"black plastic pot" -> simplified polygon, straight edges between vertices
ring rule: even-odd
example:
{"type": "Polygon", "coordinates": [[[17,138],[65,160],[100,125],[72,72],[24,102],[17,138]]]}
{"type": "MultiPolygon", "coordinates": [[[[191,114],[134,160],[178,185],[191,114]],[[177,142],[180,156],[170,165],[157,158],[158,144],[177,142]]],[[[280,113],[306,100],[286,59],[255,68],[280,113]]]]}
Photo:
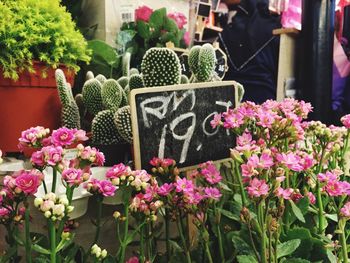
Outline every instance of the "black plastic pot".
{"type": "Polygon", "coordinates": [[[131,145],[127,143],[120,144],[106,145],[92,144],[91,142],[90,146],[96,148],[105,154],[105,162],[104,166],[112,166],[116,164],[121,163],[127,164],[128,163],[132,160],[131,149],[131,145]]]}

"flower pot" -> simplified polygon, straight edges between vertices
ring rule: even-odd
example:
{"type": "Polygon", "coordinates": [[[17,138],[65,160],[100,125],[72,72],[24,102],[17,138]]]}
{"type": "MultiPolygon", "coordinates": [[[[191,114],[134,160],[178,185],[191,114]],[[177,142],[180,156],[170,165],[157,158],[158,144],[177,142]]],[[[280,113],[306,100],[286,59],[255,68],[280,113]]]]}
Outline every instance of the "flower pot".
{"type": "Polygon", "coordinates": [[[119,163],[126,163],[131,160],[131,145],[126,143],[122,144],[104,145],[92,144],[89,145],[98,149],[103,153],[104,153],[105,158],[105,162],[104,166],[112,166],[119,163]]]}
{"type": "MultiPolygon", "coordinates": [[[[18,152],[17,143],[22,131],[31,127],[40,125],[54,130],[60,126],[60,117],[61,107],[56,86],[55,77],[55,69],[51,68],[46,69],[47,78],[42,78],[42,70],[46,68],[45,64],[37,62],[34,65],[35,73],[24,72],[20,74],[19,79],[16,81],[10,79],[4,78],[0,68],[0,122],[3,127],[0,131],[0,148],[5,152],[18,152]]],[[[68,80],[73,86],[74,74],[68,72],[65,67],[60,67],[64,71],[68,80]]]]}

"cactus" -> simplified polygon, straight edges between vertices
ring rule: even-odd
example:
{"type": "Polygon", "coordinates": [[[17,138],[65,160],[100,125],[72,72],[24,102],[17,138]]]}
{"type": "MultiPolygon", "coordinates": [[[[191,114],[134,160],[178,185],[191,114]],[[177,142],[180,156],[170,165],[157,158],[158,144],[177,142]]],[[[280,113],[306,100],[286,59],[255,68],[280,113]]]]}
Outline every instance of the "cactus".
{"type": "Polygon", "coordinates": [[[147,87],[162,86],[180,84],[181,66],[178,58],[176,54],[173,50],[166,48],[150,48],[146,53],[143,58],[141,65],[141,69],[143,78],[144,85],[147,87]]]}
{"type": "Polygon", "coordinates": [[[129,79],[128,77],[122,76],[124,77],[120,77],[117,81],[119,84],[123,89],[128,85],[129,79]]]}
{"type": "Polygon", "coordinates": [[[102,86],[101,92],[102,98],[102,102],[106,109],[113,110],[111,111],[116,111],[119,107],[121,103],[123,96],[124,91],[123,90],[116,80],[112,79],[108,79],[102,86]]]}
{"type": "Polygon", "coordinates": [[[79,109],[80,116],[83,117],[85,116],[86,112],[86,108],[83,101],[83,95],[81,93],[77,93],[75,97],[75,101],[79,109]]]}
{"type": "Polygon", "coordinates": [[[122,90],[122,99],[119,107],[123,107],[128,105],[129,104],[128,95],[130,93],[126,93],[126,91],[124,90],[122,90]]]}
{"type": "Polygon", "coordinates": [[[98,80],[94,79],[90,79],[85,82],[84,85],[82,89],[83,101],[85,106],[90,114],[95,115],[99,112],[104,109],[103,106],[102,102],[101,89],[101,84],[98,80]]]}
{"type": "Polygon", "coordinates": [[[102,84],[107,80],[105,76],[101,74],[98,75],[94,78],[96,79],[102,84]]]}
{"type": "Polygon", "coordinates": [[[125,106],[117,110],[114,116],[114,122],[121,137],[126,141],[130,143],[132,143],[132,136],[131,119],[130,106],[125,106]]]}
{"type": "Polygon", "coordinates": [[[100,112],[94,117],[94,118],[92,122],[92,129],[91,127],[92,135],[92,139],[93,143],[97,144],[108,145],[115,144],[121,141],[120,136],[116,127],[114,123],[114,112],[110,110],[104,110],[100,112]]]}
{"type": "Polygon", "coordinates": [[[215,51],[212,45],[210,44],[204,44],[201,48],[200,50],[198,63],[199,67],[199,69],[196,75],[196,79],[201,82],[211,81],[213,77],[215,69],[216,60],[216,56],[215,51]]]}
{"type": "Polygon", "coordinates": [[[189,83],[189,80],[187,76],[185,75],[181,75],[181,84],[185,84],[189,83]]]}
{"type": "Polygon", "coordinates": [[[131,53],[129,52],[127,52],[123,55],[122,60],[122,72],[123,76],[128,77],[129,77],[130,73],[130,67],[131,53]]]}
{"type": "Polygon", "coordinates": [[[130,90],[139,88],[143,88],[145,87],[144,85],[142,76],[139,74],[134,74],[136,75],[131,75],[129,79],[129,88],[130,90]]]}
{"type": "Polygon", "coordinates": [[[128,97],[128,96],[130,92],[130,88],[128,84],[124,89],[124,91],[127,97],[128,97]]]}
{"type": "Polygon", "coordinates": [[[92,71],[88,71],[86,74],[86,81],[94,78],[94,75],[92,71]]]}
{"type": "Polygon", "coordinates": [[[130,76],[137,74],[140,74],[138,69],[136,68],[131,68],[129,73],[129,77],[130,76]]]}
{"type": "Polygon", "coordinates": [[[190,51],[189,54],[188,59],[189,67],[192,73],[196,75],[199,70],[198,63],[199,59],[199,55],[201,48],[201,46],[193,46],[190,51]]]}
{"type": "Polygon", "coordinates": [[[58,69],[57,69],[55,73],[55,75],[59,96],[62,105],[61,118],[62,126],[69,128],[76,128],[80,129],[80,118],[79,109],[73,97],[72,90],[69,83],[66,82],[66,79],[64,74],[62,70],[58,69]]]}

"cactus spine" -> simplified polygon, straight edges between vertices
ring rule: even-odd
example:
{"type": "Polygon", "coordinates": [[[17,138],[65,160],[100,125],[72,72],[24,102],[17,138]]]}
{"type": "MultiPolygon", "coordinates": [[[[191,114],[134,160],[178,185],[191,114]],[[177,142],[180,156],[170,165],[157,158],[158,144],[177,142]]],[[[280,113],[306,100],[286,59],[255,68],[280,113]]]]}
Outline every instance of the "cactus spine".
{"type": "Polygon", "coordinates": [[[109,145],[114,144],[120,142],[120,136],[116,127],[114,123],[114,112],[111,110],[103,110],[96,115],[92,122],[92,139],[93,143],[98,144],[109,145]]]}
{"type": "Polygon", "coordinates": [[[130,106],[125,106],[117,110],[114,116],[114,122],[121,137],[126,141],[130,143],[132,142],[132,136],[131,119],[130,106]]]}
{"type": "Polygon", "coordinates": [[[127,86],[129,82],[129,78],[124,76],[122,77],[120,77],[117,81],[119,84],[123,89],[127,86]]]}
{"type": "Polygon", "coordinates": [[[142,75],[138,74],[136,74],[131,76],[130,75],[129,84],[129,89],[131,90],[139,88],[143,88],[145,87],[143,81],[142,75]]]}
{"type": "Polygon", "coordinates": [[[102,84],[107,80],[105,76],[101,74],[97,75],[95,79],[96,79],[102,84]]]}
{"type": "Polygon", "coordinates": [[[82,89],[83,101],[85,106],[90,114],[95,115],[102,110],[103,110],[102,98],[101,93],[101,84],[98,80],[94,79],[90,79],[85,82],[83,87],[82,89]]]}
{"type": "Polygon", "coordinates": [[[188,60],[190,69],[194,75],[191,77],[191,81],[198,82],[203,82],[212,81],[214,77],[215,73],[216,56],[214,48],[211,44],[205,44],[202,46],[195,46],[191,48],[189,55],[189,60],[188,60]]]}
{"type": "Polygon", "coordinates": [[[124,91],[123,90],[120,86],[117,81],[113,79],[111,79],[104,81],[106,82],[102,85],[102,89],[101,92],[103,105],[104,105],[106,109],[109,109],[113,111],[116,111],[119,107],[121,103],[124,91]]]}

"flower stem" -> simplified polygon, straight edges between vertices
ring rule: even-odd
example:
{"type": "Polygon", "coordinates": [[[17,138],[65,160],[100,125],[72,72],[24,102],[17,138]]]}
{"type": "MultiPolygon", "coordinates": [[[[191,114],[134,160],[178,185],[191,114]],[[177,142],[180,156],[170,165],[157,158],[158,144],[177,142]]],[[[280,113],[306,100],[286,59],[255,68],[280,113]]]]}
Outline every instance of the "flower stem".
{"type": "Polygon", "coordinates": [[[219,248],[220,258],[220,262],[224,263],[225,261],[225,256],[223,246],[221,231],[220,224],[220,213],[216,207],[215,205],[214,207],[217,220],[216,225],[218,238],[219,248]]]}
{"type": "Polygon", "coordinates": [[[127,202],[125,202],[124,209],[124,214],[125,218],[124,225],[124,230],[123,241],[121,245],[121,251],[120,262],[124,262],[125,260],[126,245],[126,241],[128,237],[128,229],[129,211],[129,207],[127,202]]]}
{"type": "Polygon", "coordinates": [[[234,173],[236,174],[237,180],[238,180],[241,194],[242,202],[242,206],[245,207],[246,202],[246,198],[243,184],[240,172],[239,173],[239,168],[237,163],[233,163],[234,167],[234,173]]]}
{"type": "Polygon", "coordinates": [[[209,263],[213,263],[213,262],[209,246],[208,242],[209,244],[209,242],[207,239],[205,242],[205,250],[207,255],[208,261],[209,263]]]}
{"type": "Polygon", "coordinates": [[[98,195],[97,199],[97,213],[96,226],[96,230],[93,244],[97,244],[97,243],[99,239],[101,227],[102,208],[102,206],[103,197],[98,195]]]}
{"type": "Polygon", "coordinates": [[[181,218],[180,215],[176,221],[177,225],[177,226],[180,236],[184,251],[185,251],[186,258],[186,262],[188,263],[192,263],[191,257],[189,251],[187,247],[186,241],[184,236],[182,227],[180,223],[181,218]]]}
{"type": "Polygon", "coordinates": [[[48,222],[50,237],[50,250],[51,248],[50,255],[50,263],[56,263],[56,230],[54,224],[50,218],[48,221],[48,222]]]}
{"type": "Polygon", "coordinates": [[[320,186],[318,181],[316,186],[317,190],[317,199],[318,211],[319,227],[319,231],[318,229],[319,234],[320,234],[324,233],[325,229],[325,220],[324,215],[323,204],[322,199],[320,186]]]}
{"type": "Polygon", "coordinates": [[[261,201],[258,206],[258,216],[261,229],[261,252],[260,250],[261,256],[261,262],[263,263],[267,263],[266,252],[266,245],[265,232],[266,232],[264,216],[263,208],[264,202],[261,201]]]}
{"type": "Polygon", "coordinates": [[[30,229],[30,209],[28,205],[26,205],[25,216],[25,245],[26,257],[26,261],[27,263],[31,263],[32,262],[31,249],[30,229]]]}
{"type": "Polygon", "coordinates": [[[168,209],[166,209],[165,214],[165,227],[166,243],[167,258],[167,262],[171,261],[170,260],[170,222],[169,213],[168,209]]]}
{"type": "Polygon", "coordinates": [[[145,261],[144,250],[144,226],[142,226],[140,230],[140,258],[141,262],[144,262],[145,261]]]}
{"type": "Polygon", "coordinates": [[[51,192],[54,193],[55,193],[57,180],[57,172],[56,168],[53,167],[53,178],[51,192]]]}
{"type": "Polygon", "coordinates": [[[345,229],[346,221],[342,221],[342,219],[341,218],[339,225],[341,231],[340,238],[340,239],[342,250],[343,263],[347,263],[349,262],[348,259],[347,242],[346,241],[345,229]]]}

